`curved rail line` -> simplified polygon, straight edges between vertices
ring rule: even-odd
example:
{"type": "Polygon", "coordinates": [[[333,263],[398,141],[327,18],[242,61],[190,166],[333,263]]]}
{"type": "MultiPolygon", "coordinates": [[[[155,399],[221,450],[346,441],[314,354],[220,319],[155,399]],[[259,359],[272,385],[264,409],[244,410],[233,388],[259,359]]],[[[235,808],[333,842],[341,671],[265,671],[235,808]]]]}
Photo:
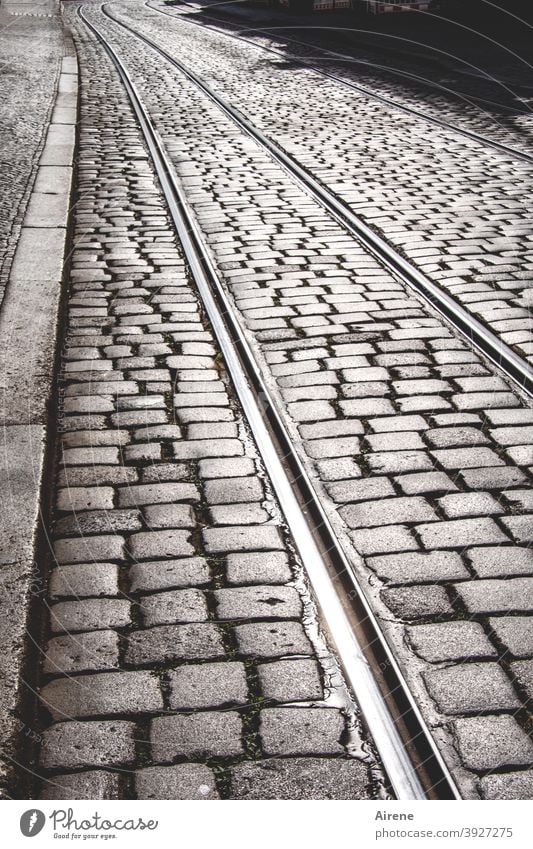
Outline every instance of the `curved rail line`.
{"type": "Polygon", "coordinates": [[[239,398],[322,611],[326,628],[337,651],[347,681],[357,700],[394,794],[401,800],[461,798],[453,780],[361,589],[355,580],[352,569],[288,434],[210,257],[199,227],[157,133],[124,64],[101,31],[86,17],[82,8],[78,6],[78,15],[99,41],[114,64],[125,87],[148,147],[177,232],[239,398]]]}
{"type": "MultiPolygon", "coordinates": [[[[403,113],[461,135],[485,147],[490,146],[500,153],[520,159],[529,163],[533,163],[533,155],[501,142],[490,139],[479,133],[456,125],[411,107],[407,106],[356,83],[312,65],[312,58],[299,57],[291,55],[291,60],[311,70],[318,75],[350,89],[355,90],[403,113]]],[[[229,33],[199,21],[193,21],[187,17],[187,22],[208,28],[218,33],[243,42],[262,50],[282,57],[287,58],[283,51],[271,46],[261,45],[251,39],[236,33],[229,33]]],[[[353,62],[353,57],[290,37],[283,33],[283,39],[294,44],[317,50],[334,57],[339,60],[353,62]]],[[[179,15],[174,15],[168,11],[153,6],[146,0],[144,5],[151,10],[175,19],[179,19],[179,15]]],[[[276,37],[276,33],[262,28],[257,34],[276,37]]],[[[232,22],[210,16],[211,20],[226,24],[232,22]]],[[[191,4],[182,2],[192,8],[198,8],[191,4]]]]}
{"type": "Polygon", "coordinates": [[[528,395],[533,395],[533,369],[494,333],[412,264],[357,216],[348,204],[337,196],[298,163],[296,159],[285,151],[244,116],[242,112],[226,101],[189,68],[148,37],[113,15],[103,4],[102,9],[105,15],[156,51],[202,91],[225,114],[242,130],[261,146],[280,165],[292,176],[305,192],[321,205],[342,226],[371,252],[373,256],[404,284],[415,290],[469,341],[519,385],[528,395]]]}

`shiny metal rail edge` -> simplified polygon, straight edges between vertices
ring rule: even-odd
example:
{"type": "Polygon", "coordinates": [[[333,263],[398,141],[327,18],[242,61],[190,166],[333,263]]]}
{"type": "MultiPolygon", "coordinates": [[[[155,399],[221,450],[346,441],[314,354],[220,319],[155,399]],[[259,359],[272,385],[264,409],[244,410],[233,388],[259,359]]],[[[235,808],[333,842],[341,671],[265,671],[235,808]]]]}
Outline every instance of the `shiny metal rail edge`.
{"type": "Polygon", "coordinates": [[[77,13],[100,42],[117,69],[140,125],[150,152],[179,237],[247,419],[321,609],[327,629],[337,650],[347,682],[354,693],[394,793],[399,800],[419,800],[429,798],[462,798],[428,729],[368,605],[360,588],[356,584],[357,600],[366,613],[366,628],[372,630],[374,651],[377,646],[394,685],[386,695],[381,692],[368,660],[355,635],[352,622],[354,601],[339,595],[334,579],[343,574],[355,584],[352,570],[277,412],[253,355],[204,245],[200,231],[149,116],[124,65],[104,36],[85,16],[80,6],[77,13]],[[280,443],[290,462],[299,486],[323,523],[311,529],[284,465],[275,447],[275,439],[280,443]],[[416,746],[424,769],[430,776],[423,787],[398,728],[407,711],[410,738],[406,743],[416,746]],[[316,536],[325,541],[335,575],[331,574],[316,536]],[[394,717],[386,700],[387,696],[399,704],[394,717]],[[274,439],[265,421],[265,408],[274,434],[274,439]],[[261,393],[261,408],[256,399],[257,392],[261,393]]]}
{"type": "MultiPolygon", "coordinates": [[[[533,155],[501,142],[490,139],[480,133],[463,128],[414,108],[407,106],[356,83],[314,66],[312,57],[307,58],[290,55],[291,60],[311,70],[318,75],[327,78],[345,87],[358,91],[399,111],[461,135],[484,146],[490,146],[499,152],[533,164],[533,155]]],[[[219,34],[242,41],[266,52],[270,52],[283,58],[287,58],[283,51],[271,46],[262,45],[238,33],[231,33],[214,26],[187,18],[186,22],[211,29],[219,34]]],[[[281,37],[284,41],[316,50],[334,57],[340,61],[354,63],[354,57],[290,37],[284,31],[281,37]]],[[[277,32],[263,28],[251,28],[247,31],[256,33],[260,36],[278,37],[277,32]]],[[[146,0],[145,6],[154,11],[179,20],[180,15],[173,15],[169,11],[153,6],[146,0]]],[[[211,20],[221,23],[231,23],[231,21],[209,16],[211,20]]],[[[182,4],[197,9],[196,5],[182,1],[182,4]]]]}
{"type": "Polygon", "coordinates": [[[407,260],[387,242],[362,221],[344,201],[340,199],[306,170],[289,154],[254,125],[237,109],[228,103],[191,70],[146,36],[118,19],[103,7],[104,13],[112,20],[126,29],[161,55],[207,95],[213,102],[245,132],[269,152],[271,157],[295,178],[299,185],[365,246],[380,263],[388,268],[401,282],[415,290],[464,336],[471,345],[475,346],[522,389],[526,393],[533,397],[533,369],[504,342],[429,278],[407,260]]]}

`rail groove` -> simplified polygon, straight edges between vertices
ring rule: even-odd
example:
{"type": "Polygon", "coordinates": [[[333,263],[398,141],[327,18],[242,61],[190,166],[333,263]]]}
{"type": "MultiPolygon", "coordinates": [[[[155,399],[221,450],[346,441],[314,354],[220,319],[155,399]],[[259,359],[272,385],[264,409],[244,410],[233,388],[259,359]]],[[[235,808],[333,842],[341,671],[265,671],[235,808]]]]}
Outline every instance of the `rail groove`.
{"type": "Polygon", "coordinates": [[[104,35],[85,15],[81,6],[77,14],[100,42],[118,71],[138,120],[189,265],[261,455],[322,611],[325,626],[337,651],[347,681],[356,697],[394,793],[401,800],[461,798],[459,792],[395,660],[316,493],[275,405],[210,257],[199,228],[157,133],[124,64],[104,35]]]}
{"type": "Polygon", "coordinates": [[[190,69],[147,36],[117,18],[103,4],[102,10],[106,16],[138,38],[162,56],[205,94],[242,130],[259,144],[279,164],[292,176],[304,191],[314,199],[342,226],[370,251],[372,255],[404,284],[415,290],[464,336],[470,344],[475,346],[498,367],[504,371],[526,393],[533,397],[533,369],[494,333],[392,247],[389,243],[375,232],[356,215],[347,203],[338,197],[300,165],[297,161],[251,122],[236,108],[227,102],[190,69]]]}

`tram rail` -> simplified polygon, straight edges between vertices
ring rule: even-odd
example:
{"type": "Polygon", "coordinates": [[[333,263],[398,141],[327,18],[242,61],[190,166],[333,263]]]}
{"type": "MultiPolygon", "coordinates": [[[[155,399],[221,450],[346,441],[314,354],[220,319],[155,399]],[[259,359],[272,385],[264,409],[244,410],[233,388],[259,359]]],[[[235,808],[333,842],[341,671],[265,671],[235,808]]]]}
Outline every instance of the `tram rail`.
{"type": "MultiPolygon", "coordinates": [[[[399,111],[431,124],[456,133],[486,147],[491,147],[500,153],[533,164],[533,154],[495,140],[469,129],[431,115],[421,110],[408,106],[343,77],[312,65],[312,58],[291,55],[291,60],[311,70],[318,75],[380,102],[399,111]]],[[[188,18],[186,22],[211,29],[218,33],[243,42],[269,53],[286,58],[285,54],[277,48],[261,44],[239,33],[231,33],[205,23],[188,18]]],[[[342,62],[354,63],[354,57],[288,36],[284,30],[283,39],[292,44],[316,50],[342,62]]],[[[146,0],[145,6],[154,11],[172,18],[179,18],[168,11],[152,5],[146,0]]],[[[261,28],[257,30],[250,28],[252,32],[256,31],[258,35],[276,37],[276,31],[261,28]]],[[[225,20],[209,16],[211,20],[228,24],[225,20]]],[[[182,0],[182,4],[193,8],[197,7],[182,0]]]]}
{"type": "Polygon", "coordinates": [[[258,128],[239,110],[224,99],[193,71],[150,38],[115,16],[103,4],[101,8],[105,15],[158,53],[204,93],[215,105],[289,173],[299,186],[320,205],[402,283],[419,294],[466,339],[519,386],[528,395],[533,396],[533,370],[526,360],[518,355],[492,331],[427,276],[406,259],[357,215],[349,205],[299,164],[297,160],[258,128]]]}
{"type": "MultiPolygon", "coordinates": [[[[402,800],[460,798],[460,794],[355,576],[280,416],[207,249],[203,236],[146,108],[124,63],[99,27],[87,18],[83,7],[78,7],[78,15],[104,48],[123,82],[148,148],[176,229],[207,314],[211,322],[230,375],[322,611],[325,626],[336,648],[346,679],[358,702],[395,796],[402,800]]],[[[150,45],[180,69],[180,65],[155,45],[150,45]]],[[[182,70],[193,80],[192,71],[182,70]]],[[[150,40],[138,34],[148,45],[150,40]]],[[[99,7],[112,19],[104,7],[99,7]]]]}

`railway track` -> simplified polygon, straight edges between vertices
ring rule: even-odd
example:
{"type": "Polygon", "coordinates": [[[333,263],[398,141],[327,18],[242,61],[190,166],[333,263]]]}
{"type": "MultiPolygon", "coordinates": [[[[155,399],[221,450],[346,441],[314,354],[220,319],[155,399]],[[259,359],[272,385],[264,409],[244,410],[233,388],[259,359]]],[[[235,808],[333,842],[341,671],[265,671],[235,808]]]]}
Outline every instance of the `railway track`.
{"type": "MultiPolygon", "coordinates": [[[[193,276],[273,486],[321,607],[326,627],[335,646],[348,683],[356,696],[394,794],[401,800],[461,798],[461,797],[360,587],[274,403],[208,252],[205,242],[145,106],[125,65],[104,34],[78,7],[78,15],[99,41],[115,66],[124,85],[148,147],[178,235],[181,241],[193,276]]],[[[161,54],[181,70],[180,65],[159,49],[161,54]]],[[[191,80],[192,72],[184,69],[191,80]]]]}
{"type": "MultiPolygon", "coordinates": [[[[291,55],[291,60],[311,70],[318,75],[347,88],[353,90],[395,109],[430,124],[456,133],[486,147],[490,147],[500,153],[529,163],[533,163],[533,155],[527,152],[489,138],[481,134],[428,114],[423,111],[405,105],[350,80],[316,67],[312,63],[312,59],[291,55]]],[[[201,22],[187,19],[189,23],[208,28],[226,36],[243,42],[279,57],[287,58],[283,51],[271,46],[262,45],[240,34],[228,32],[201,22]]],[[[368,63],[345,54],[334,51],[287,36],[284,30],[283,39],[292,44],[302,47],[315,49],[339,61],[352,63],[356,61],[366,65],[368,63]]],[[[145,7],[172,18],[177,17],[166,10],[154,6],[146,0],[145,7]]],[[[266,29],[255,30],[251,28],[251,32],[276,38],[276,32],[266,29]]],[[[209,16],[210,19],[219,23],[227,23],[227,21],[209,16]]],[[[195,5],[183,1],[183,5],[198,9],[195,5]]],[[[456,93],[444,88],[447,93],[456,93]]],[[[416,81],[421,81],[415,77],[416,81]]]]}
{"type": "Polygon", "coordinates": [[[209,86],[193,71],[149,38],[115,16],[103,5],[102,10],[108,18],[121,26],[158,53],[197,87],[227,116],[243,131],[265,150],[273,160],[283,167],[306,193],[319,203],[331,216],[363,245],[389,271],[405,285],[419,294],[448,321],[473,345],[516,382],[521,389],[529,395],[533,395],[533,369],[492,331],[406,259],[362,220],[349,205],[315,178],[277,144],[209,86]]]}

